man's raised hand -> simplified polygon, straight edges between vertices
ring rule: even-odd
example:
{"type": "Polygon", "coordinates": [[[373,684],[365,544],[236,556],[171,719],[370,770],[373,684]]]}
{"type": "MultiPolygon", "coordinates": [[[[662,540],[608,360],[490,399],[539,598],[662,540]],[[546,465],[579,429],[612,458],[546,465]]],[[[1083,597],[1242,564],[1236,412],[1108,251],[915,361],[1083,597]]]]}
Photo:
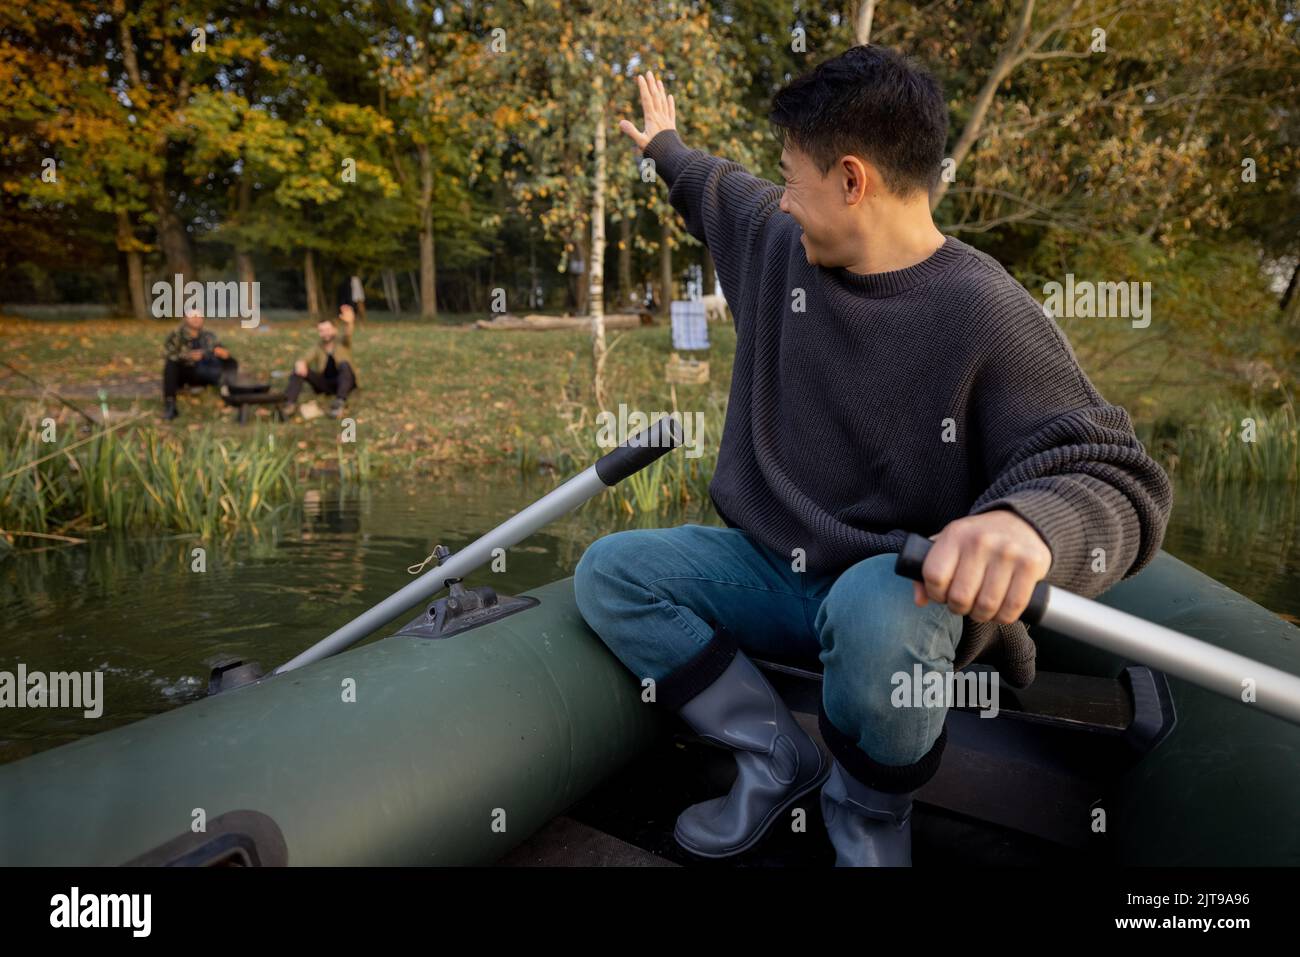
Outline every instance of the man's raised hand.
{"type": "Polygon", "coordinates": [[[662,81],[651,72],[637,76],[636,80],[641,97],[645,131],[638,130],[630,120],[621,120],[619,126],[620,130],[632,139],[640,150],[644,150],[650,141],[661,131],[675,128],[675,102],[673,97],[667,93],[662,81]]]}

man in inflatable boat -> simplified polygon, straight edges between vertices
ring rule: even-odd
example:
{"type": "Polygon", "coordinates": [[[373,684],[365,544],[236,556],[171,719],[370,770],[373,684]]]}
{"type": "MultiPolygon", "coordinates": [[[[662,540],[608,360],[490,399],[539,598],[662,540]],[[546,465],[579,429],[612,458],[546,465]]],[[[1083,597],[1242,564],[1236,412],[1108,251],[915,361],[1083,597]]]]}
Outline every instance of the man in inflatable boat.
{"type": "Polygon", "coordinates": [[[883,47],[859,46],[822,64],[775,94],[770,119],[783,132],[782,187],[753,176],[737,164],[685,146],[676,131],[674,99],[654,74],[637,77],[645,129],[623,120],[620,127],[651,162],[689,231],[712,252],[738,334],[734,372],[711,498],[726,526],[623,531],[593,542],[576,569],[576,596],[584,618],[625,665],[698,734],[734,750],[739,773],[729,794],[685,809],[676,822],[675,839],[697,856],[726,857],[748,849],[799,800],[819,788],[823,818],[841,866],[910,865],[912,794],[935,774],[943,753],[948,702],[902,690],[919,675],[942,677],[980,658],[1018,688],[1034,678],[1034,646],[1019,619],[1039,579],[1091,597],[1143,567],[1160,548],[1172,500],[1169,480],[1136,440],[1126,411],[1106,402],[1086,377],[1052,318],[993,258],[936,229],[929,204],[944,162],[948,115],[939,83],[915,62],[883,47]],[[800,727],[750,657],[821,660],[824,674],[820,727],[829,755],[800,727]],[[895,554],[909,530],[933,536],[922,585],[894,575],[895,554]]]}

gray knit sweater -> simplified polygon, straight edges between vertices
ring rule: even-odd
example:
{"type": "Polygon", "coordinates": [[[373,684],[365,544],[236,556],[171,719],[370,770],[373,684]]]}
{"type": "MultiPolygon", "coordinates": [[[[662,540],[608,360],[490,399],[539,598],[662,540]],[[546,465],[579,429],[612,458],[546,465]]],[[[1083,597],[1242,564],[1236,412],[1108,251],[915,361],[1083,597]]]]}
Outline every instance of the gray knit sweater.
{"type": "MultiPolygon", "coordinates": [[[[873,555],[898,551],[907,531],[931,535],[958,517],[1005,507],[1034,526],[1053,553],[1048,582],[1091,597],[1143,567],[1160,548],[1172,500],[1169,480],[1136,440],[1126,411],[1105,402],[1084,374],[1060,330],[1031,296],[994,259],[951,237],[926,261],[894,272],[863,275],[808,265],[795,219],[777,209],[782,189],[732,163],[684,146],[674,131],[663,131],[646,147],[690,233],[709,247],[735,321],[737,344],[728,411],[710,494],[723,520],[785,556],[802,548],[809,570],[834,572],[873,555]]],[[[967,622],[955,662],[959,668],[979,657],[990,660],[1018,687],[1033,679],[1034,648],[1023,626],[967,622]]]]}

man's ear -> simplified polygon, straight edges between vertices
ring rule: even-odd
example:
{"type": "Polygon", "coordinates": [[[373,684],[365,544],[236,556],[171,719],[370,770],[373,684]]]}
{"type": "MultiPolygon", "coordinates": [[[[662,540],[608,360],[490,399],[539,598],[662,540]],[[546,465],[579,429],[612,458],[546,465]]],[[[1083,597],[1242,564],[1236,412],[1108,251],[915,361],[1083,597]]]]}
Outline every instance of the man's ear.
{"type": "Polygon", "coordinates": [[[841,181],[842,195],[846,205],[856,206],[869,197],[878,194],[883,184],[881,177],[873,165],[854,155],[846,155],[840,158],[838,165],[841,181]]]}

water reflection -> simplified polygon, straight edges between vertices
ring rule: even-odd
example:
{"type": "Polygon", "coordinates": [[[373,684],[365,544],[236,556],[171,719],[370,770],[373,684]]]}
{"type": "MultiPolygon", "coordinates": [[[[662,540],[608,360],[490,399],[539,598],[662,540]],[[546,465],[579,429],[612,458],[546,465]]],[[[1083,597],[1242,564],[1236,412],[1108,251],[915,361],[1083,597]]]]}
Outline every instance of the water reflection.
{"type": "MultiPolygon", "coordinates": [[[[268,667],[281,663],[410,580],[407,567],[422,562],[440,542],[455,551],[546,491],[549,485],[507,479],[493,483],[382,484],[362,493],[312,489],[302,504],[271,523],[224,539],[205,541],[193,536],[107,537],[84,545],[0,557],[0,670],[14,671],[20,661],[32,670],[105,670],[105,716],[93,722],[74,712],[0,709],[0,763],[177,706],[204,693],[209,659],[227,653],[257,660],[268,667]],[[191,571],[197,547],[206,549],[206,572],[191,571]]],[[[1300,538],[1296,489],[1288,485],[1221,489],[1179,488],[1165,549],[1279,613],[1300,617],[1300,538]]],[[[571,573],[588,542],[615,528],[717,521],[697,508],[672,517],[617,515],[598,501],[510,550],[505,573],[481,572],[469,582],[489,582],[501,592],[520,592],[571,573]]]]}
{"type": "Polygon", "coordinates": [[[1300,496],[1296,486],[1281,484],[1253,484],[1218,487],[1179,486],[1164,549],[1255,601],[1293,621],[1300,620],[1300,496]]]}

